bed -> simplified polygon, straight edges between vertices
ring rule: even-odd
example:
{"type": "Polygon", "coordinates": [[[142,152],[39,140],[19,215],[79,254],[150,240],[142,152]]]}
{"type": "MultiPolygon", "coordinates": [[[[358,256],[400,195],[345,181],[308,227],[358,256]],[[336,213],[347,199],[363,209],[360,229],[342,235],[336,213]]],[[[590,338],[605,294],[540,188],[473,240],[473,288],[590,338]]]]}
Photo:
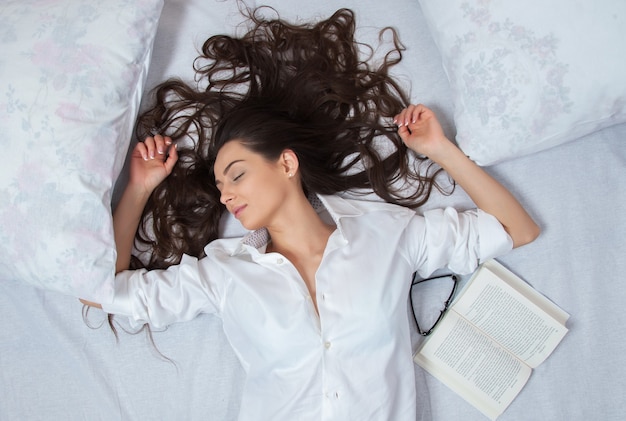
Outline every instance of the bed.
{"type": "MultiPolygon", "coordinates": [[[[233,0],[138,0],[86,1],[4,0],[0,6],[0,143],[3,153],[0,180],[0,420],[232,420],[237,418],[243,372],[222,331],[220,319],[208,315],[152,333],[156,349],[143,332],[137,334],[120,319],[119,341],[108,329],[104,313],[93,309],[83,319],[83,307],[76,297],[109,300],[115,259],[110,210],[124,181],[124,162],[137,112],[148,102],[150,89],[171,75],[193,81],[192,63],[202,42],[211,34],[241,30],[240,4],[233,0]]],[[[568,334],[547,361],[536,369],[525,387],[499,420],[621,420],[626,399],[626,316],[624,311],[626,262],[626,48],[626,2],[506,1],[399,0],[391,3],[370,0],[318,1],[279,0],[245,1],[247,5],[272,5],[283,18],[309,20],[328,16],[341,6],[355,9],[360,40],[376,44],[379,29],[394,25],[406,47],[404,59],[395,72],[414,100],[435,109],[448,135],[516,195],[543,229],[539,239],[497,260],[570,314],[568,334]]],[[[484,420],[485,416],[416,365],[418,420],[484,420]]],[[[472,205],[458,187],[451,196],[437,196],[424,208],[447,205],[462,209],[472,205]]],[[[223,236],[237,235],[242,228],[226,220],[223,236]]]]}

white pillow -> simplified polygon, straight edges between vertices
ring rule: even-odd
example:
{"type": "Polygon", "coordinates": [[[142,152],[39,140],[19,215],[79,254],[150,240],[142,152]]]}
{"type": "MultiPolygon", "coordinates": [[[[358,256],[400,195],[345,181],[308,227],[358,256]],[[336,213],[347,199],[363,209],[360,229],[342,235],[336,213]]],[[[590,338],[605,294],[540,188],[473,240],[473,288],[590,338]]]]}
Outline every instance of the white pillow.
{"type": "Polygon", "coordinates": [[[110,203],[113,184],[121,169],[129,143],[147,71],[152,46],[163,0],[69,0],[61,1],[35,0],[4,1],[0,13],[0,141],[3,158],[0,173],[0,279],[20,280],[36,286],[100,302],[110,302],[116,257],[113,235],[110,203]]]}
{"type": "Polygon", "coordinates": [[[616,1],[529,0],[525,1],[510,0],[490,1],[419,0],[435,40],[442,54],[444,66],[452,87],[455,109],[454,117],[457,128],[457,142],[464,152],[481,165],[489,165],[503,160],[538,151],[578,138],[596,130],[626,121],[626,49],[623,44],[626,39],[626,2],[616,1]]]}

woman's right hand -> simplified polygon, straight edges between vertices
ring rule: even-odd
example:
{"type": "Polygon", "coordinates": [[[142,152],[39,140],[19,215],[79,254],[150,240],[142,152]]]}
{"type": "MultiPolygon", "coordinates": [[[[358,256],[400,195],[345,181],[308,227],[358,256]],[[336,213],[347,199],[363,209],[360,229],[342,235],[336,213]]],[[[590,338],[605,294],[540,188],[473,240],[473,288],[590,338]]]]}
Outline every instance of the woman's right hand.
{"type": "Polygon", "coordinates": [[[131,156],[129,186],[149,194],[172,172],[174,166],[178,159],[177,148],[173,145],[170,137],[158,135],[146,137],[145,142],[139,142],[135,147],[131,156]]]}
{"type": "Polygon", "coordinates": [[[144,142],[137,143],[131,155],[129,181],[113,213],[113,225],[117,252],[116,273],[129,268],[134,241],[135,234],[140,223],[144,207],[154,189],[171,173],[178,158],[176,146],[172,142],[171,138],[155,135],[146,138],[144,142]]]}

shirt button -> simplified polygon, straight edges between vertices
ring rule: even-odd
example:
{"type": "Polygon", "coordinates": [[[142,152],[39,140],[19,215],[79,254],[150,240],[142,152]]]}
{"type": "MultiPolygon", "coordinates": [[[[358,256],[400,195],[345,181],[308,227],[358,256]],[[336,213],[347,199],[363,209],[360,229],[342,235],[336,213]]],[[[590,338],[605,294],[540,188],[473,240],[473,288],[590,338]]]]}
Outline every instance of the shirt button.
{"type": "Polygon", "coordinates": [[[276,263],[280,265],[284,263],[284,259],[282,258],[278,258],[276,262],[276,263]]]}
{"type": "Polygon", "coordinates": [[[327,349],[330,349],[331,347],[331,342],[328,341],[324,343],[324,347],[327,349]]]}

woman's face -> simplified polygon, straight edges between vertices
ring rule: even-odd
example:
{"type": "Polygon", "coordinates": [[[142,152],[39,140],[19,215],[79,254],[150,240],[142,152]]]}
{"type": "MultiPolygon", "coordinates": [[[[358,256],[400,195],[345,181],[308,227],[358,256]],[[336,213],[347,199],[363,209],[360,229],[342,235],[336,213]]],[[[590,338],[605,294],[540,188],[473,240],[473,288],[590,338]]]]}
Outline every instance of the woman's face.
{"type": "Polygon", "coordinates": [[[269,226],[279,213],[279,209],[286,199],[288,192],[289,169],[285,166],[280,158],[275,162],[269,161],[261,155],[250,150],[237,140],[233,140],[226,143],[219,151],[216,158],[214,169],[216,185],[221,193],[221,202],[226,206],[227,210],[237,218],[246,229],[253,230],[269,226]]]}

